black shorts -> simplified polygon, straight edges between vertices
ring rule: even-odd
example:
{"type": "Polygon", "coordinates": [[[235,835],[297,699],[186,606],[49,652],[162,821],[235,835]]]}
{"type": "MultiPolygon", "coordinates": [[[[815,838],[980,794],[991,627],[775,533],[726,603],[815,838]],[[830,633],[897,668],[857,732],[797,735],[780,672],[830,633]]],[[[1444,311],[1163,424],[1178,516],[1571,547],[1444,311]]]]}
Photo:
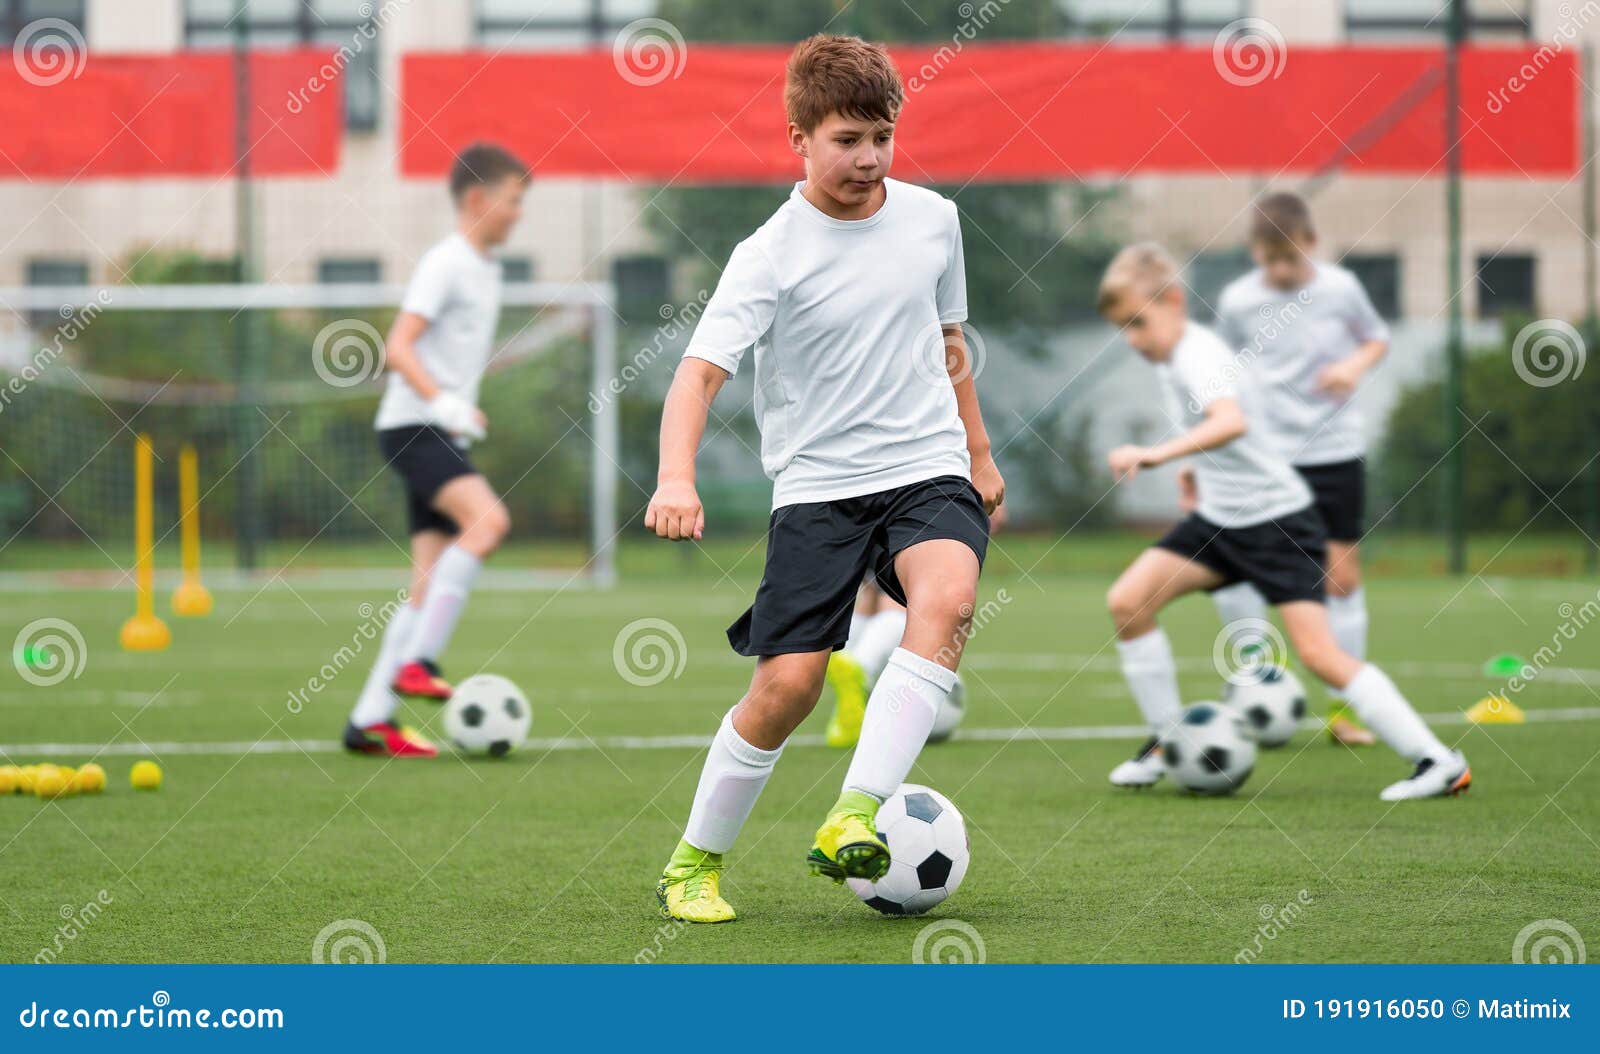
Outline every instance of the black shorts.
{"type": "Polygon", "coordinates": [[[454,520],[434,507],[433,499],[445,484],[458,477],[478,473],[464,451],[442,430],[433,426],[419,425],[385,429],[378,432],[379,446],[386,463],[400,475],[406,491],[410,534],[433,529],[455,536],[460,530],[454,520]]]}
{"type": "Polygon", "coordinates": [[[889,596],[903,605],[907,598],[893,566],[895,555],[916,543],[936,539],[961,540],[975,552],[981,568],[987,549],[989,521],[977,491],[965,477],[943,476],[881,492],[839,500],[789,505],[773,511],[770,522],[764,574],[753,605],[726,631],[731,645],[740,655],[757,656],[839,649],[845,644],[858,587],[869,572],[889,596]]]}
{"type": "Polygon", "coordinates": [[[1364,459],[1358,458],[1347,461],[1314,465],[1296,466],[1296,470],[1312,491],[1314,508],[1323,519],[1329,540],[1352,543],[1358,542],[1363,534],[1365,503],[1365,484],[1364,459]]]}
{"type": "Polygon", "coordinates": [[[1326,531],[1314,508],[1308,507],[1278,519],[1247,527],[1222,528],[1196,514],[1190,514],[1155,545],[1213,569],[1225,579],[1219,588],[1243,581],[1254,585],[1271,606],[1296,601],[1324,601],[1325,586],[1326,531]]]}

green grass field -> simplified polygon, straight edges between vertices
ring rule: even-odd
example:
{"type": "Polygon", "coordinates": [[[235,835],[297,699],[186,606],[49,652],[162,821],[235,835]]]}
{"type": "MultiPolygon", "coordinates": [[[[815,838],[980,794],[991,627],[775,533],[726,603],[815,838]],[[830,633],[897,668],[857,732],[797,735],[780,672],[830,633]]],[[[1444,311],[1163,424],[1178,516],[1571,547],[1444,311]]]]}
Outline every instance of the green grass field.
{"type": "MultiPolygon", "coordinates": [[[[846,755],[801,742],[788,751],[733,856],[725,890],[743,917],[734,926],[665,928],[652,904],[655,874],[681,831],[702,750],[637,738],[707,734],[742,691],[750,666],[727,649],[722,631],[748,601],[761,568],[759,547],[732,544],[682,558],[664,546],[623,553],[624,586],[608,591],[484,591],[475,597],[448,657],[447,672],[489,669],[517,680],[533,700],[538,744],[503,761],[383,762],[331,750],[374,646],[360,640],[381,591],[222,590],[210,619],[173,623],[175,642],[165,654],[120,652],[115,633],[132,602],[126,590],[0,593],[13,633],[38,617],[65,618],[82,633],[88,655],[81,675],[49,688],[10,672],[0,693],[0,741],[14,763],[87,761],[93,749],[47,757],[40,744],[110,744],[108,794],[44,802],[0,799],[0,959],[57,961],[308,961],[317,934],[336,920],[363,919],[383,937],[388,961],[908,961],[917,932],[934,919],[961,919],[980,933],[988,961],[1507,961],[1522,927],[1559,918],[1591,938],[1600,933],[1592,876],[1600,865],[1600,722],[1569,713],[1561,719],[1440,730],[1469,753],[1477,780],[1471,795],[1392,808],[1376,799],[1406,767],[1380,747],[1356,753],[1304,732],[1288,748],[1264,755],[1249,783],[1233,798],[1195,799],[1164,787],[1118,794],[1104,780],[1134,738],[1093,734],[1137,721],[1117,672],[1102,600],[1111,567],[1139,547],[1132,535],[1080,545],[1001,538],[981,589],[994,616],[974,635],[965,669],[970,715],[963,731],[1043,729],[1050,738],[990,732],[927,749],[913,778],[946,792],[964,810],[974,861],[963,889],[923,921],[881,919],[843,889],[808,876],[802,862],[811,834],[838,790],[846,755]],[[612,645],[626,623],[652,616],[681,631],[683,670],[654,686],[634,686],[618,675],[612,645]],[[137,756],[157,757],[166,772],[159,793],[133,793],[126,772],[137,756]],[[370,651],[316,692],[307,687],[322,666],[358,643],[370,651]],[[95,899],[105,906],[62,938],[63,918],[95,899]],[[1294,903],[1289,922],[1265,939],[1262,920],[1294,903]]],[[[1501,687],[1477,669],[1502,650],[1531,656],[1596,595],[1586,577],[1426,576],[1432,552],[1394,563],[1371,582],[1374,653],[1427,714],[1454,714],[1501,687]]],[[[1574,672],[1600,651],[1577,638],[1517,701],[1534,715],[1558,710],[1600,711],[1600,674],[1574,672]]],[[[1182,663],[1187,699],[1215,696],[1209,604],[1190,599],[1164,620],[1182,663]]],[[[410,706],[412,720],[438,730],[438,711],[410,706]]],[[[1514,550],[1535,564],[1543,551],[1535,539],[1514,550]]],[[[820,733],[827,700],[801,732],[820,733]]]]}

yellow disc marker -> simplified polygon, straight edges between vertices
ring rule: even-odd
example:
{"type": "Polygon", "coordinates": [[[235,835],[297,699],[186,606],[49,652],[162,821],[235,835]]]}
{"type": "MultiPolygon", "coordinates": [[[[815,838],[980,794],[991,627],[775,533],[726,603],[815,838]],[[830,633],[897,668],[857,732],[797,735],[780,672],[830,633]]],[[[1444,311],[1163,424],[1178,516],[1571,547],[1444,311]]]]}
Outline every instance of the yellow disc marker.
{"type": "Polygon", "coordinates": [[[130,770],[130,783],[134,789],[143,790],[157,790],[162,784],[162,772],[160,768],[155,762],[148,760],[142,760],[135,763],[130,770]]]}

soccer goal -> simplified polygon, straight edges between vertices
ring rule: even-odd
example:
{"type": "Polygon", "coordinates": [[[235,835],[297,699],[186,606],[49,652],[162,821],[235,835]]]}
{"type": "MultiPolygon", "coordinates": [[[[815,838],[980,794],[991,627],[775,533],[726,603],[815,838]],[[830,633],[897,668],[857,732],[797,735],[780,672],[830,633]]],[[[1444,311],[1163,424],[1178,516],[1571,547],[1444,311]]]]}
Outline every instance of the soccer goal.
{"type": "MultiPolygon", "coordinates": [[[[209,576],[313,585],[361,585],[407,562],[407,530],[401,486],[378,452],[371,424],[384,382],[384,336],[398,309],[404,287],[378,284],[266,285],[198,284],[0,288],[0,543],[0,573],[12,576],[75,572],[82,581],[125,575],[132,561],[135,437],[148,433],[155,449],[155,533],[158,551],[177,542],[179,451],[188,444],[199,452],[200,512],[209,576]]],[[[605,397],[614,375],[618,318],[608,284],[536,282],[504,285],[500,324],[479,400],[489,419],[489,437],[470,454],[512,510],[513,544],[485,579],[487,585],[611,584],[615,576],[618,425],[616,401],[605,397]]]]}

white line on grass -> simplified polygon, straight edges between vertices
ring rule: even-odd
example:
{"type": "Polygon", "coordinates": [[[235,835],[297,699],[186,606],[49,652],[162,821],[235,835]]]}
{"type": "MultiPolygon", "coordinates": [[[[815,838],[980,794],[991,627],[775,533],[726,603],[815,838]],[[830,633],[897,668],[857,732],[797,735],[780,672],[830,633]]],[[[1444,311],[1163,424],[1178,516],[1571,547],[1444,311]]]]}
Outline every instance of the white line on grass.
{"type": "MultiPolygon", "coordinates": [[[[336,740],[264,740],[204,742],[32,743],[0,745],[0,757],[52,756],[177,754],[234,756],[242,754],[334,753],[344,749],[336,740]]],[[[1106,725],[1027,728],[982,728],[961,730],[955,738],[965,741],[1039,740],[1043,741],[1139,739],[1149,734],[1146,725],[1106,725]]],[[[708,735],[678,735],[674,736],[621,736],[586,738],[530,738],[524,745],[525,752],[550,751],[703,749],[711,743],[708,735]]],[[[1600,707],[1532,709],[1525,714],[1528,722],[1563,722],[1600,720],[1600,707]]],[[[1447,712],[1422,714],[1431,724],[1456,725],[1468,723],[1464,713],[1447,712]]],[[[825,745],[823,735],[792,735],[790,746],[812,747],[825,745]]],[[[1323,726],[1319,719],[1307,718],[1300,728],[1318,732],[1323,726]]]]}

